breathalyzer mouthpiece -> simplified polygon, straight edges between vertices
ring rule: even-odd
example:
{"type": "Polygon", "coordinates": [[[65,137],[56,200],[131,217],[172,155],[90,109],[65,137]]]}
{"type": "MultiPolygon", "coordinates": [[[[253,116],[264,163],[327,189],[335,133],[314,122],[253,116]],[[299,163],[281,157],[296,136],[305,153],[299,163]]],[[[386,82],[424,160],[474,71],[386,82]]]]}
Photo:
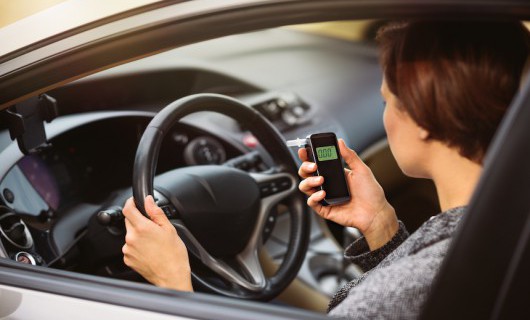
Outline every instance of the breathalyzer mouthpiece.
{"type": "Polygon", "coordinates": [[[302,147],[306,145],[307,143],[307,139],[304,139],[299,138],[292,140],[288,140],[286,141],[286,145],[289,147],[302,147]]]}

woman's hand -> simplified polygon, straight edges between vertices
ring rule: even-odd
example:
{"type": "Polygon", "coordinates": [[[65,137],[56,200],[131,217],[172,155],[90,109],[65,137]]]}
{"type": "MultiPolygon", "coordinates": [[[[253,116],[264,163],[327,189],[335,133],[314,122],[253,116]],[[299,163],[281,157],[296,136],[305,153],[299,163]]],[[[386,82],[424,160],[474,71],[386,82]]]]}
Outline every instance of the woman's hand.
{"type": "Polygon", "coordinates": [[[303,162],[299,169],[299,174],[304,180],[299,184],[299,189],[308,196],[307,204],[323,218],[328,219],[344,226],[357,228],[365,237],[371,250],[375,250],[390,241],[397,231],[399,227],[395,211],[386,199],[382,188],[378,183],[370,170],[362,161],[355,152],[347,147],[342,139],[338,139],[340,152],[350,170],[345,169],[345,175],[351,195],[351,200],[344,204],[332,206],[322,206],[319,202],[325,198],[325,191],[317,189],[323,184],[324,180],[323,176],[312,176],[317,169],[316,163],[308,162],[307,151],[303,148],[298,151],[299,157],[303,162]]]}
{"type": "Polygon", "coordinates": [[[136,207],[132,198],[128,199],[123,209],[127,231],[125,239],[126,243],[122,249],[125,264],[139,273],[148,281],[158,286],[183,291],[193,291],[191,280],[191,273],[187,250],[175,229],[161,209],[155,203],[152,196],[146,196],[145,201],[145,208],[151,219],[150,220],[141,214],[136,207]]]}

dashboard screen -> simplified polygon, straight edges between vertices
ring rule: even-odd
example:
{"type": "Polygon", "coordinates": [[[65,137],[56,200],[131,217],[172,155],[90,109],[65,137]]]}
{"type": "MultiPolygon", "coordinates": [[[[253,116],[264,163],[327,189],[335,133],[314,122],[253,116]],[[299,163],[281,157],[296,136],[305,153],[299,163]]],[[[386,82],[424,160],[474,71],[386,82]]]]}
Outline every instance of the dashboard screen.
{"type": "Polygon", "coordinates": [[[57,210],[61,203],[61,196],[58,183],[47,164],[43,159],[36,155],[28,155],[21,159],[18,163],[19,168],[37,192],[42,198],[53,210],[57,210]]]}

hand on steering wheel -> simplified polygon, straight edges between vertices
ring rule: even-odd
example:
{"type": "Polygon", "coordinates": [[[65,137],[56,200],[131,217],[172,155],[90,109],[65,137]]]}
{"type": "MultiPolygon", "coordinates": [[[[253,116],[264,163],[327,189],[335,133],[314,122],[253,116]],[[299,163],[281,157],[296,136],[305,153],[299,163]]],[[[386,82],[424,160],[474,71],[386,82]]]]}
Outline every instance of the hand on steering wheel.
{"type": "Polygon", "coordinates": [[[156,204],[152,196],[147,196],[145,200],[145,210],[149,214],[150,220],[142,215],[136,207],[132,198],[128,199],[122,211],[125,218],[125,225],[127,230],[126,243],[122,249],[125,264],[135,270],[150,282],[158,286],[183,291],[193,291],[191,280],[191,272],[187,250],[176,230],[164,213],[156,204]]]}

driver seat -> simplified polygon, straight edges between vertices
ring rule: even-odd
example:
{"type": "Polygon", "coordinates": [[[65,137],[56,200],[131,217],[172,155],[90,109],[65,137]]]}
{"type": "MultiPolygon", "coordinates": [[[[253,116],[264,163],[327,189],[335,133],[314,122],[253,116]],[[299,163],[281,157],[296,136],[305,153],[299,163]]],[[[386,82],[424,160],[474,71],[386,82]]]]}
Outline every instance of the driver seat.
{"type": "Polygon", "coordinates": [[[524,85],[514,99],[493,140],[484,161],[484,170],[468,208],[468,212],[463,218],[441,267],[420,319],[501,319],[530,318],[530,128],[530,82],[527,75],[524,85]]]}

